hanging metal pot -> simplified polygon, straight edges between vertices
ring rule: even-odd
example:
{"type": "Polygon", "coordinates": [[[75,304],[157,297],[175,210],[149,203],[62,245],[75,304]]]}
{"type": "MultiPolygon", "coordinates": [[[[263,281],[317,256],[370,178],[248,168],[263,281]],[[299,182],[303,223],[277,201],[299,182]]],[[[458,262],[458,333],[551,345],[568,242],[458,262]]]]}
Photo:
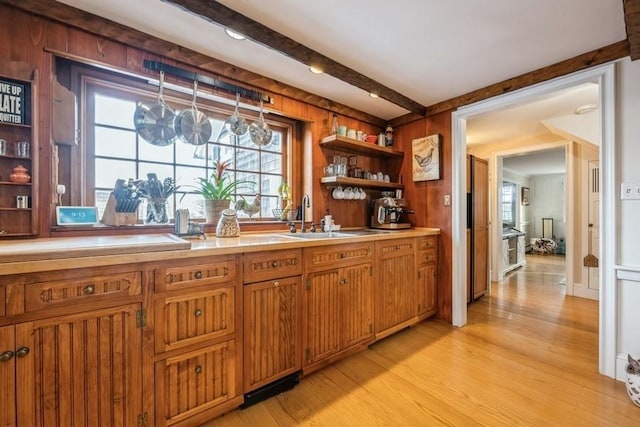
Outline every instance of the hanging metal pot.
{"type": "Polygon", "coordinates": [[[208,117],[197,109],[196,103],[197,95],[197,81],[194,81],[193,97],[191,109],[185,110],[177,114],[174,124],[177,135],[180,140],[185,143],[198,146],[206,144],[210,139],[212,132],[212,126],[208,117]]]}
{"type": "Polygon", "coordinates": [[[251,141],[255,144],[259,146],[265,146],[271,143],[272,135],[272,131],[268,125],[264,120],[263,113],[263,102],[261,99],[260,104],[260,111],[259,120],[252,123],[249,127],[249,132],[251,141]]]}
{"type": "Polygon", "coordinates": [[[244,118],[239,116],[239,93],[236,93],[236,103],[235,110],[232,116],[227,119],[224,124],[225,128],[234,134],[240,136],[245,134],[248,130],[248,126],[244,118]]]}
{"type": "Polygon", "coordinates": [[[175,112],[164,102],[163,97],[164,72],[160,71],[160,75],[158,99],[156,103],[140,103],[134,113],[134,124],[136,131],[141,138],[153,145],[158,146],[166,146],[174,143],[177,138],[176,132],[174,126],[175,112]]]}

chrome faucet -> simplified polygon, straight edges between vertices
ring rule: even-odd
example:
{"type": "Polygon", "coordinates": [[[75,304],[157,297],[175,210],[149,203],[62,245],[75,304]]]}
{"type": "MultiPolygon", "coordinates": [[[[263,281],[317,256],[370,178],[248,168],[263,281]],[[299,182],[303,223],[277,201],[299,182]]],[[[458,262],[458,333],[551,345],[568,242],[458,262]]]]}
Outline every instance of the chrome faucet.
{"type": "Polygon", "coordinates": [[[305,233],[306,232],[305,225],[305,208],[309,208],[310,206],[310,201],[309,196],[310,195],[306,194],[302,196],[301,217],[301,227],[300,231],[301,233],[305,233]]]}

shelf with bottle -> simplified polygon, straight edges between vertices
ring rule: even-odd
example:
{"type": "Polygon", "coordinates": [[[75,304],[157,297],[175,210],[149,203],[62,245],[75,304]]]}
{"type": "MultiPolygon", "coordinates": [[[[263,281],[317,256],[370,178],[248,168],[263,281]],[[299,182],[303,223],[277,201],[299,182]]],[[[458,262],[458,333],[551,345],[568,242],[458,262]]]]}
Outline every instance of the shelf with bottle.
{"type": "Polygon", "coordinates": [[[373,156],[377,156],[397,158],[402,158],[405,153],[387,147],[383,147],[373,143],[369,143],[346,137],[337,135],[331,135],[322,139],[320,143],[322,147],[338,150],[350,153],[358,153],[373,156]]]}
{"type": "Polygon", "coordinates": [[[37,187],[31,174],[37,170],[38,162],[36,144],[38,140],[37,113],[36,103],[38,98],[37,90],[38,72],[31,64],[12,61],[0,61],[0,95],[6,95],[3,99],[7,102],[0,118],[0,238],[17,238],[37,236],[37,219],[38,213],[36,191],[37,187]]]}

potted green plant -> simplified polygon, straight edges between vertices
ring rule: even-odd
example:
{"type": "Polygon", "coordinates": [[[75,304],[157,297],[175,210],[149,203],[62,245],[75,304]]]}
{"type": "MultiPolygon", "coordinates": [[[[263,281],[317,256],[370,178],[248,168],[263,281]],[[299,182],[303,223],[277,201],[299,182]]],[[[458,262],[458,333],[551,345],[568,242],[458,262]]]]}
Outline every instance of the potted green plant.
{"type": "Polygon", "coordinates": [[[255,182],[247,180],[238,180],[234,181],[230,179],[226,171],[230,164],[229,162],[217,160],[213,165],[213,170],[209,178],[197,177],[195,186],[190,186],[195,192],[203,197],[205,202],[205,215],[207,223],[217,224],[221,213],[224,209],[228,209],[233,196],[238,190],[247,189],[252,190],[255,182]]]}

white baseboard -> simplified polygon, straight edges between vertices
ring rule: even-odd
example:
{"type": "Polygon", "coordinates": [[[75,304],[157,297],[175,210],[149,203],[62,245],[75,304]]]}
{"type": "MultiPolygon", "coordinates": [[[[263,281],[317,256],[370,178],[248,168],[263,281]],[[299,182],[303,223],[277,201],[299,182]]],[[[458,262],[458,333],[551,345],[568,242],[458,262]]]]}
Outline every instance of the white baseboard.
{"type": "Polygon", "coordinates": [[[585,288],[582,284],[574,283],[573,290],[573,296],[588,299],[595,300],[599,300],[599,291],[597,290],[585,288]]]}
{"type": "Polygon", "coordinates": [[[625,382],[627,377],[626,371],[626,367],[628,363],[627,354],[618,353],[616,359],[616,380],[625,382]]]}

